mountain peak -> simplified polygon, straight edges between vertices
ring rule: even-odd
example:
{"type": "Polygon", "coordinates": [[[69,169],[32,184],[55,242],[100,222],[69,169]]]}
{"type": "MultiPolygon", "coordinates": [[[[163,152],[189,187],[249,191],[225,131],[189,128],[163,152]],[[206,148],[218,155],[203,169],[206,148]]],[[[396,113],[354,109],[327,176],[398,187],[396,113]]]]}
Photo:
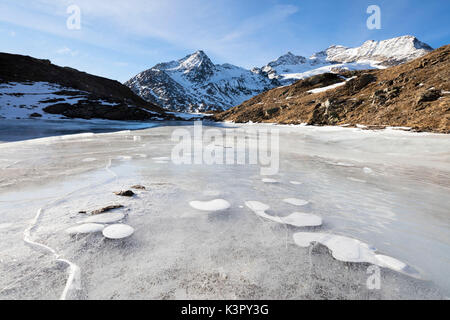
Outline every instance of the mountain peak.
{"type": "Polygon", "coordinates": [[[179,61],[180,63],[180,68],[186,69],[187,70],[191,70],[195,68],[197,68],[201,66],[210,68],[214,66],[214,65],[210,59],[205,53],[204,51],[200,50],[199,50],[189,55],[179,61]]]}
{"type": "Polygon", "coordinates": [[[268,66],[273,67],[275,67],[283,65],[296,65],[303,64],[306,62],[306,58],[302,56],[297,56],[292,53],[290,51],[285,54],[281,56],[277,59],[269,63],[268,66]]]}

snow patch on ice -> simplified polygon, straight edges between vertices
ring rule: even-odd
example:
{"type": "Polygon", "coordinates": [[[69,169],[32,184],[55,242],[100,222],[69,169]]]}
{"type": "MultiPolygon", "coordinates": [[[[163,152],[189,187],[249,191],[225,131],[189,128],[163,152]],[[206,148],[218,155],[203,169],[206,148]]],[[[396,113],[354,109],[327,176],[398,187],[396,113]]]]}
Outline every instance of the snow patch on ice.
{"type": "Polygon", "coordinates": [[[273,216],[265,212],[271,208],[269,206],[261,202],[255,201],[248,201],[244,204],[257,215],[267,220],[281,224],[291,225],[297,227],[316,227],[322,225],[322,218],[316,215],[296,212],[290,215],[285,217],[273,216]]]}
{"type": "Polygon", "coordinates": [[[107,227],[103,230],[103,234],[105,238],[116,240],[127,238],[131,236],[134,232],[134,228],[130,226],[123,224],[116,224],[107,227]]]}
{"type": "Polygon", "coordinates": [[[216,200],[208,201],[192,201],[189,203],[192,208],[202,211],[213,212],[217,211],[221,211],[229,209],[231,206],[229,202],[223,199],[214,199],[216,200]]]}
{"type": "Polygon", "coordinates": [[[296,244],[301,247],[308,247],[314,243],[319,243],[330,249],[334,258],[340,261],[356,263],[369,263],[394,270],[395,271],[403,273],[413,277],[420,278],[418,272],[404,263],[394,258],[388,256],[376,254],[376,249],[369,245],[356,239],[338,235],[323,233],[312,233],[300,232],[293,235],[296,244]]]}

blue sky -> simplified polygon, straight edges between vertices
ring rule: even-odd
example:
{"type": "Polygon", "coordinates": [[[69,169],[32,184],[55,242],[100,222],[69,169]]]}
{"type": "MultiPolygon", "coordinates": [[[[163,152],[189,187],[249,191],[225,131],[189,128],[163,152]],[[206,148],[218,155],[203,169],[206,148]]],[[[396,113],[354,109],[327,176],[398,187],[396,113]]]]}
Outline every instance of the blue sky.
{"type": "Polygon", "coordinates": [[[215,63],[230,63],[249,68],[263,65],[289,51],[299,55],[308,56],[333,44],[357,47],[367,40],[380,40],[408,34],[414,35],[435,48],[450,43],[450,1],[446,0],[370,0],[342,0],[338,1],[316,0],[119,0],[2,0],[0,4],[0,51],[28,55],[52,60],[55,64],[69,66],[84,71],[118,80],[122,82],[136,74],[160,62],[178,59],[199,49],[204,50],[215,63]],[[370,30],[366,27],[367,7],[374,4],[381,8],[382,18],[382,30],[370,30]],[[81,30],[67,30],[67,6],[77,4],[81,10],[81,30]]]}

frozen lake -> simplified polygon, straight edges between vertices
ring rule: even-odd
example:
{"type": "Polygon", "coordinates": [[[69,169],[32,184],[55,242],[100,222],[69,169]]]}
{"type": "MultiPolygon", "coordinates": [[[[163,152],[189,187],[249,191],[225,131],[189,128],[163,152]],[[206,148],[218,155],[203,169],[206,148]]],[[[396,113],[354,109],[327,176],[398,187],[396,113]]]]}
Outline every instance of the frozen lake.
{"type": "MultiPolygon", "coordinates": [[[[259,165],[176,165],[169,160],[175,143],[170,139],[174,129],[193,131],[192,123],[163,123],[143,125],[138,123],[72,122],[30,120],[0,122],[0,193],[0,299],[59,299],[66,288],[70,269],[64,259],[79,268],[79,275],[66,292],[69,299],[361,299],[447,298],[450,291],[450,136],[389,130],[377,131],[332,127],[305,127],[258,125],[239,125],[240,128],[280,129],[280,167],[278,175],[262,177],[259,165]],[[370,290],[367,286],[369,264],[343,262],[334,259],[324,246],[305,248],[297,246],[292,235],[299,232],[329,233],[354,238],[374,246],[381,253],[404,262],[419,272],[421,280],[385,268],[381,269],[380,290],[370,290]],[[115,211],[125,214],[123,222],[135,229],[134,235],[125,240],[106,240],[101,233],[75,236],[68,235],[65,231],[86,218],[86,213],[113,204],[125,206],[115,211]],[[247,201],[258,201],[269,207],[267,215],[283,217],[299,212],[319,216],[323,221],[322,227],[306,228],[289,226],[262,218],[246,206],[247,201]],[[137,195],[131,198],[119,197],[113,193],[135,185],[145,186],[147,190],[133,190],[137,195]],[[40,248],[24,241],[27,235],[31,241],[46,246],[40,248]],[[203,211],[205,206],[217,206],[221,211],[203,211]],[[34,221],[40,209],[41,215],[34,221]]],[[[233,130],[233,125],[215,124],[215,129],[222,131],[233,130]]]]}

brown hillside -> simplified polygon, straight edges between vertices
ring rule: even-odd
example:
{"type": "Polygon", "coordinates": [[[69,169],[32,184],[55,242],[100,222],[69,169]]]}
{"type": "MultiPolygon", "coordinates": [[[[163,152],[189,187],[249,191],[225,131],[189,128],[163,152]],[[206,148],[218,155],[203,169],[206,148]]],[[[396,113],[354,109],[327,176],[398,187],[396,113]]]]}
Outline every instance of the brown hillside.
{"type": "Polygon", "coordinates": [[[282,124],[296,124],[307,123],[311,125],[355,125],[359,124],[377,127],[394,126],[411,127],[415,130],[450,133],[450,45],[446,45],[420,58],[410,62],[383,70],[355,71],[346,72],[341,74],[347,78],[357,76],[342,86],[319,93],[308,93],[309,90],[328,86],[342,80],[336,80],[337,75],[329,74],[321,75],[298,81],[294,85],[274,89],[257,96],[225,112],[215,115],[216,119],[221,121],[226,120],[238,122],[274,122],[282,124]]]}

